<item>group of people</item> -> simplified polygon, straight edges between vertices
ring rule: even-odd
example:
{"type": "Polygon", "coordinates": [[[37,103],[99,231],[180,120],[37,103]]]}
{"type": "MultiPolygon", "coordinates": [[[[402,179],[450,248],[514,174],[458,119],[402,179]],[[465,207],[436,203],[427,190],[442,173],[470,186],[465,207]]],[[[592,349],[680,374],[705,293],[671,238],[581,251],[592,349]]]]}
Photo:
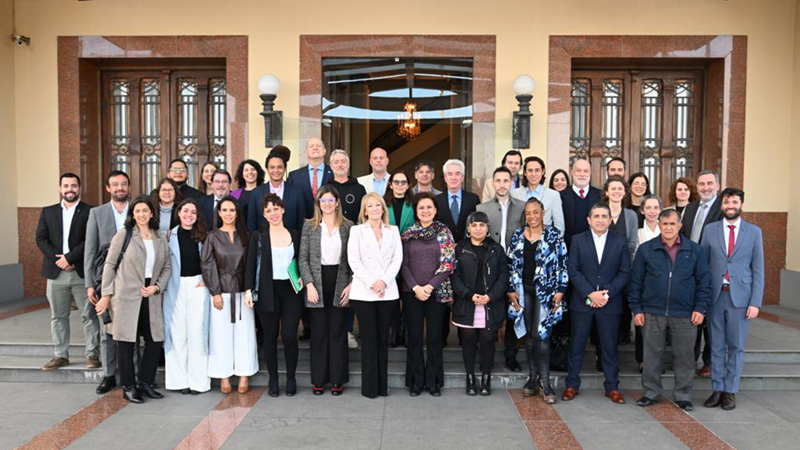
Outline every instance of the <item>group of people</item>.
{"type": "Polygon", "coordinates": [[[659,197],[650,195],[647,176],[640,172],[626,179],[624,159],[608,160],[603,190],[591,186],[591,163],[575,159],[569,172],[556,170],[547,186],[545,161],[510,150],[483,189],[482,198],[464,188],[465,164],[455,158],[443,163],[444,191],[434,189],[435,167],[422,161],[414,169],[415,187],[404,171],[389,172],[388,152],[378,147],[370,152],[371,173],[356,179],[349,175],[349,155],[340,149],[328,154],[322,139],[307,141],[308,164],[285,175],[290,152],[285,146],[271,149],[263,167],[254,160],[242,161],[234,178],[225,170],[206,165],[200,190],[187,185],[189,168],[182,158],[171,162],[168,176],[149,194],[129,200],[130,179],[124,172],[112,171],[105,182],[111,201],[94,208],[80,201],[80,177],[69,172],[60,176],[61,203],[43,209],[35,238],[43,253],[55,356],[43,369],[52,370],[68,364],[69,310],[73,298],[81,311],[86,339],[87,366],[105,371],[97,393],[106,393],[121,382],[124,397],[133,403],[164,396],[156,390],[155,375],[164,346],[166,389],[194,395],[209,390],[211,378],[219,379],[222,393],[232,392],[231,377],[238,377],[238,392],[248,392],[248,378],[259,370],[258,347],[262,346],[269,378],[268,395],[279,396],[278,333],[285,355],[285,395],[297,394],[298,326],[310,340],[312,392],[341,395],[349,378],[348,347],[352,348],[354,314],[360,331],[362,396],[388,396],[388,348],[404,341],[407,348],[406,382],[410,395],[440,396],[444,384],[443,351],[452,324],[457,328],[466,374],[466,395],[489,395],[498,333],[504,326],[505,364],[512,371],[522,370],[515,356],[523,338],[530,372],[522,393],[554,403],[557,397],[550,382],[551,336],[564,332],[569,338],[565,402],[578,396],[585,348],[593,339],[607,397],[620,405],[618,345],[630,342],[632,320],[644,394],[636,403],[644,407],[660,400],[664,349],[671,339],[677,405],[691,410],[691,387],[703,333],[707,344],[702,372],[709,370],[715,391],[704,405],[733,409],[741,371],[748,320],[758,316],[764,284],[761,230],[740,217],[745,192],[731,187],[720,193],[717,174],[701,171],[696,182],[680,177],[669,192],[671,207],[663,208],[659,197]]]}

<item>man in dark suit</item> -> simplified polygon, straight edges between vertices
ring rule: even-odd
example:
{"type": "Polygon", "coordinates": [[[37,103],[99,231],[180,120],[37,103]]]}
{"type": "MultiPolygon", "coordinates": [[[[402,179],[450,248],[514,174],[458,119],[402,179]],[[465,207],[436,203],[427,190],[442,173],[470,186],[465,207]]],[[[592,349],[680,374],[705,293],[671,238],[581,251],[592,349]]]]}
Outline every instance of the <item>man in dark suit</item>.
{"type": "Polygon", "coordinates": [[[294,186],[289,185],[284,180],[287,159],[285,155],[289,153],[287,148],[280,146],[271,150],[265,160],[265,167],[269,177],[268,182],[254,189],[250,196],[247,219],[247,227],[249,231],[256,231],[266,224],[261,203],[264,196],[270,193],[274,193],[282,199],[284,207],[284,226],[289,229],[301,231],[303,222],[306,217],[305,204],[299,189],[294,186]],[[281,150],[285,148],[286,152],[281,150]]]}
{"type": "MultiPolygon", "coordinates": [[[[682,219],[681,234],[697,244],[701,242],[704,230],[708,224],[722,220],[723,216],[721,205],[721,199],[718,194],[720,188],[718,175],[714,171],[705,170],[698,173],[697,188],[700,199],[692,202],[686,206],[682,219]]],[[[705,343],[702,347],[703,368],[699,371],[701,376],[707,378],[711,377],[711,345],[710,328],[704,321],[699,327],[694,352],[696,362],[700,356],[702,339],[705,339],[705,343]]]]}
{"type": "Polygon", "coordinates": [[[588,220],[590,230],[573,236],[568,265],[570,283],[572,287],[569,308],[572,315],[571,322],[572,338],[568,363],[568,374],[562,400],[569,401],[578,395],[580,384],[580,373],[583,363],[583,357],[593,321],[597,324],[598,335],[603,355],[602,362],[603,366],[605,395],[614,403],[623,404],[625,400],[619,389],[619,361],[618,348],[619,324],[622,313],[623,291],[629,279],[631,262],[626,239],[608,230],[611,221],[609,208],[602,204],[596,204],[591,208],[588,220]]]}
{"type": "MultiPolygon", "coordinates": [[[[576,159],[572,166],[571,173],[574,184],[560,193],[565,227],[564,238],[567,248],[571,248],[571,240],[574,235],[588,231],[590,227],[586,219],[592,206],[600,202],[602,191],[590,185],[591,177],[591,163],[585,159],[576,159]]],[[[556,325],[553,332],[553,336],[562,336],[571,334],[570,328],[571,316],[568,312],[565,320],[556,325]]],[[[591,340],[595,344],[596,358],[595,364],[598,372],[603,371],[600,346],[595,326],[591,334],[591,340]]],[[[566,294],[569,299],[572,287],[570,284],[566,294]]]]}
{"type": "Polygon", "coordinates": [[[334,177],[332,169],[324,163],[327,149],[321,139],[317,138],[310,138],[307,143],[306,152],[308,161],[307,165],[293,171],[288,175],[287,184],[300,189],[304,203],[305,218],[310,218],[313,216],[315,196],[319,188],[323,185],[331,181],[334,177]]]}
{"type": "Polygon", "coordinates": [[[477,195],[462,188],[465,171],[465,166],[463,162],[457,159],[451,159],[446,161],[443,167],[445,181],[447,189],[436,196],[437,204],[437,211],[436,220],[444,224],[450,229],[456,243],[461,242],[464,237],[466,229],[466,220],[468,215],[475,210],[480,201],[477,195]]]}
{"type": "Polygon", "coordinates": [[[202,197],[199,202],[208,230],[216,229],[216,221],[215,212],[217,205],[222,199],[230,194],[230,188],[232,180],[231,175],[225,170],[217,169],[212,175],[212,194],[202,197]]]}
{"type": "Polygon", "coordinates": [[[59,203],[42,209],[36,232],[36,244],[44,255],[41,273],[47,280],[46,292],[51,311],[51,332],[54,348],[54,358],[42,368],[47,372],[69,364],[70,322],[69,318],[72,299],[76,303],[81,315],[86,345],[87,368],[99,368],[99,320],[88,297],[84,277],[84,251],[86,236],[86,228],[92,206],[80,201],[81,181],[77,174],[65,173],[60,176],[60,193],[63,200],[59,203]]]}
{"type": "Polygon", "coordinates": [[[577,159],[573,164],[571,172],[573,182],[572,187],[560,192],[565,225],[564,237],[567,247],[570,248],[572,236],[590,230],[586,218],[592,206],[600,201],[601,197],[600,190],[590,185],[591,175],[591,166],[588,160],[582,159],[577,159]]]}

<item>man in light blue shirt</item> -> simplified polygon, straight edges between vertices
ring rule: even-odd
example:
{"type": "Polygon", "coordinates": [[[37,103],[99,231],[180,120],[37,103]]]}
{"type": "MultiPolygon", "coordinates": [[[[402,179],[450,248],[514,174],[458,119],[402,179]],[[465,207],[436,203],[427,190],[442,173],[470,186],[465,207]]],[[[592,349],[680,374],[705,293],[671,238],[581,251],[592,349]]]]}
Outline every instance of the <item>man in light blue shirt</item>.
{"type": "Polygon", "coordinates": [[[358,183],[365,187],[367,193],[376,192],[382,196],[384,195],[387,187],[387,183],[390,176],[387,171],[389,160],[387,153],[383,148],[377,147],[370,152],[370,165],[373,173],[366,175],[357,178],[358,183]]]}

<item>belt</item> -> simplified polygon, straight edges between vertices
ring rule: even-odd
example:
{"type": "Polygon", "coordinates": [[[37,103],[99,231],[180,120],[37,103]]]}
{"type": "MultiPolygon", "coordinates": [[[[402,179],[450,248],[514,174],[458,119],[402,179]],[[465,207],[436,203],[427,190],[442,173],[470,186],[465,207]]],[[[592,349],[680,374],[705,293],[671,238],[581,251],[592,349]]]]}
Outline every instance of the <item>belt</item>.
{"type": "Polygon", "coordinates": [[[726,292],[730,291],[730,285],[728,284],[723,284],[721,288],[722,291],[726,292]]]}

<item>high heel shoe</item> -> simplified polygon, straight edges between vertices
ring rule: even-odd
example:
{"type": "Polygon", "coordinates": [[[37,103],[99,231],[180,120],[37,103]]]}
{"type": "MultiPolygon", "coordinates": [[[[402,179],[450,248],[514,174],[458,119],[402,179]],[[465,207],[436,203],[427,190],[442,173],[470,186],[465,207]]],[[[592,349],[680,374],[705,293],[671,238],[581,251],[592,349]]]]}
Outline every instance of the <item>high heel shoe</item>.
{"type": "Polygon", "coordinates": [[[220,383],[220,392],[224,394],[229,394],[232,390],[230,382],[228,378],[223,378],[220,383]]]}
{"type": "Polygon", "coordinates": [[[322,386],[312,385],[312,391],[315,396],[320,396],[324,394],[324,389],[325,389],[324,385],[322,386]]]}
{"type": "Polygon", "coordinates": [[[248,378],[246,377],[240,377],[240,381],[237,390],[240,394],[246,394],[249,390],[249,385],[248,378]]]}
{"type": "Polygon", "coordinates": [[[334,396],[340,396],[343,392],[343,385],[339,384],[333,384],[331,388],[331,394],[334,396]]]}
{"type": "Polygon", "coordinates": [[[274,378],[276,379],[269,379],[268,391],[268,395],[272,397],[278,397],[279,395],[279,382],[278,378],[274,378]]]}
{"type": "Polygon", "coordinates": [[[287,379],[286,394],[289,398],[295,395],[297,391],[296,383],[296,379],[287,379]]]}

